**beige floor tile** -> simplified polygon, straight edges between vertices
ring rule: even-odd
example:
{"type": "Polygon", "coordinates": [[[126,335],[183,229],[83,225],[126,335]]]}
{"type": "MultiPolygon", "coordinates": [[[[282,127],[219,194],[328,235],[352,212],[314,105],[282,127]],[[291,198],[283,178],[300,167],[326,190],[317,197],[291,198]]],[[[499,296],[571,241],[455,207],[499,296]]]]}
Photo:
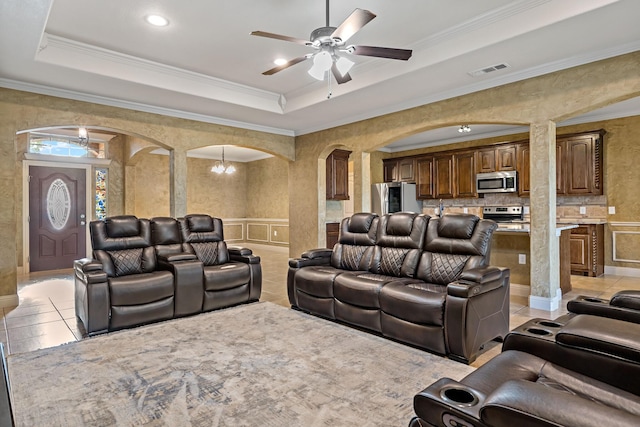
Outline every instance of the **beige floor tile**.
{"type": "Polygon", "coordinates": [[[9,329],[25,326],[35,325],[58,321],[62,321],[62,318],[58,312],[54,310],[53,312],[36,313],[36,314],[21,316],[9,317],[5,318],[6,327],[9,329]]]}
{"type": "Polygon", "coordinates": [[[59,310],[59,313],[62,318],[62,319],[67,320],[76,320],[75,307],[70,307],[72,308],[68,308],[59,310]]]}
{"type": "Polygon", "coordinates": [[[50,302],[49,304],[35,305],[21,305],[16,307],[8,308],[4,308],[4,312],[5,318],[12,318],[24,316],[29,316],[46,313],[52,312],[56,312],[56,308],[50,302]]]}
{"type": "Polygon", "coordinates": [[[63,320],[60,320],[52,322],[18,327],[11,327],[7,329],[7,334],[10,342],[48,336],[53,342],[66,342],[75,340],[75,338],[68,326],[63,320]]]}

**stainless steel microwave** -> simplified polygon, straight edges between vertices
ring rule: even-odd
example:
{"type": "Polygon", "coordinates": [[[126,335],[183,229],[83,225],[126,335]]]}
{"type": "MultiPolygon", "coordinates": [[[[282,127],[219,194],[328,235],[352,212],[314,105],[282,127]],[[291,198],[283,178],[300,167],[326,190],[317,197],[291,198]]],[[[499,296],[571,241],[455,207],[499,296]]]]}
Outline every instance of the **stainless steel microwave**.
{"type": "Polygon", "coordinates": [[[477,193],[481,194],[484,193],[500,193],[517,192],[517,171],[503,171],[501,172],[480,173],[476,175],[476,185],[477,193]]]}

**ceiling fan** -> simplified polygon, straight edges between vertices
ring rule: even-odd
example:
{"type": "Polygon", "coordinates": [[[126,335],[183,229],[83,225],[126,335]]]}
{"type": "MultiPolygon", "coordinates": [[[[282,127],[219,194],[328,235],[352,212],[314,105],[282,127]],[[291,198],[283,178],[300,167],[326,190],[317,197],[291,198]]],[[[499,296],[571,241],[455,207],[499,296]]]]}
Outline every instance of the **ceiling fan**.
{"type": "Polygon", "coordinates": [[[262,73],[264,75],[271,75],[311,58],[313,58],[313,67],[307,72],[318,80],[324,80],[325,74],[329,69],[339,84],[345,83],[351,80],[349,72],[354,63],[340,53],[408,61],[412,54],[412,50],[381,47],[375,46],[346,45],[347,40],[373,19],[377,16],[368,10],[356,8],[348,18],[337,27],[329,26],[329,0],[326,0],[326,26],[315,29],[311,33],[309,41],[272,33],[260,31],[253,31],[251,35],[276,39],[295,43],[313,48],[316,51],[290,60],[285,63],[262,73]]]}

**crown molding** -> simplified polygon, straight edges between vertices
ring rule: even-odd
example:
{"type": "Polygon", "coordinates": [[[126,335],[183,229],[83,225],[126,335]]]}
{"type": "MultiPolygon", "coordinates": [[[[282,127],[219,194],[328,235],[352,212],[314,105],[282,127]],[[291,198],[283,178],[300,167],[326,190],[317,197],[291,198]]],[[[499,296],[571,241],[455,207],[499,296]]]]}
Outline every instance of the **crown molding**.
{"type": "Polygon", "coordinates": [[[0,78],[0,87],[51,96],[115,107],[144,112],[178,118],[256,131],[287,136],[295,136],[295,131],[288,129],[276,128],[245,122],[238,121],[173,109],[138,103],[63,89],[42,85],[11,80],[11,79],[0,78]]]}

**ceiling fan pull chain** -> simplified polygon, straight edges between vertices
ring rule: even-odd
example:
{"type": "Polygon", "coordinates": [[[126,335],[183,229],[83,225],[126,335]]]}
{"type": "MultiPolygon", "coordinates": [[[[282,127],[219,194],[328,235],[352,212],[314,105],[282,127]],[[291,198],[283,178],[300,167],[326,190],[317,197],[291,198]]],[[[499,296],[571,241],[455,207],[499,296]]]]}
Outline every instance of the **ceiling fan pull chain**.
{"type": "Polygon", "coordinates": [[[330,99],[332,95],[332,78],[330,73],[329,72],[328,79],[328,92],[327,99],[330,99]]]}

